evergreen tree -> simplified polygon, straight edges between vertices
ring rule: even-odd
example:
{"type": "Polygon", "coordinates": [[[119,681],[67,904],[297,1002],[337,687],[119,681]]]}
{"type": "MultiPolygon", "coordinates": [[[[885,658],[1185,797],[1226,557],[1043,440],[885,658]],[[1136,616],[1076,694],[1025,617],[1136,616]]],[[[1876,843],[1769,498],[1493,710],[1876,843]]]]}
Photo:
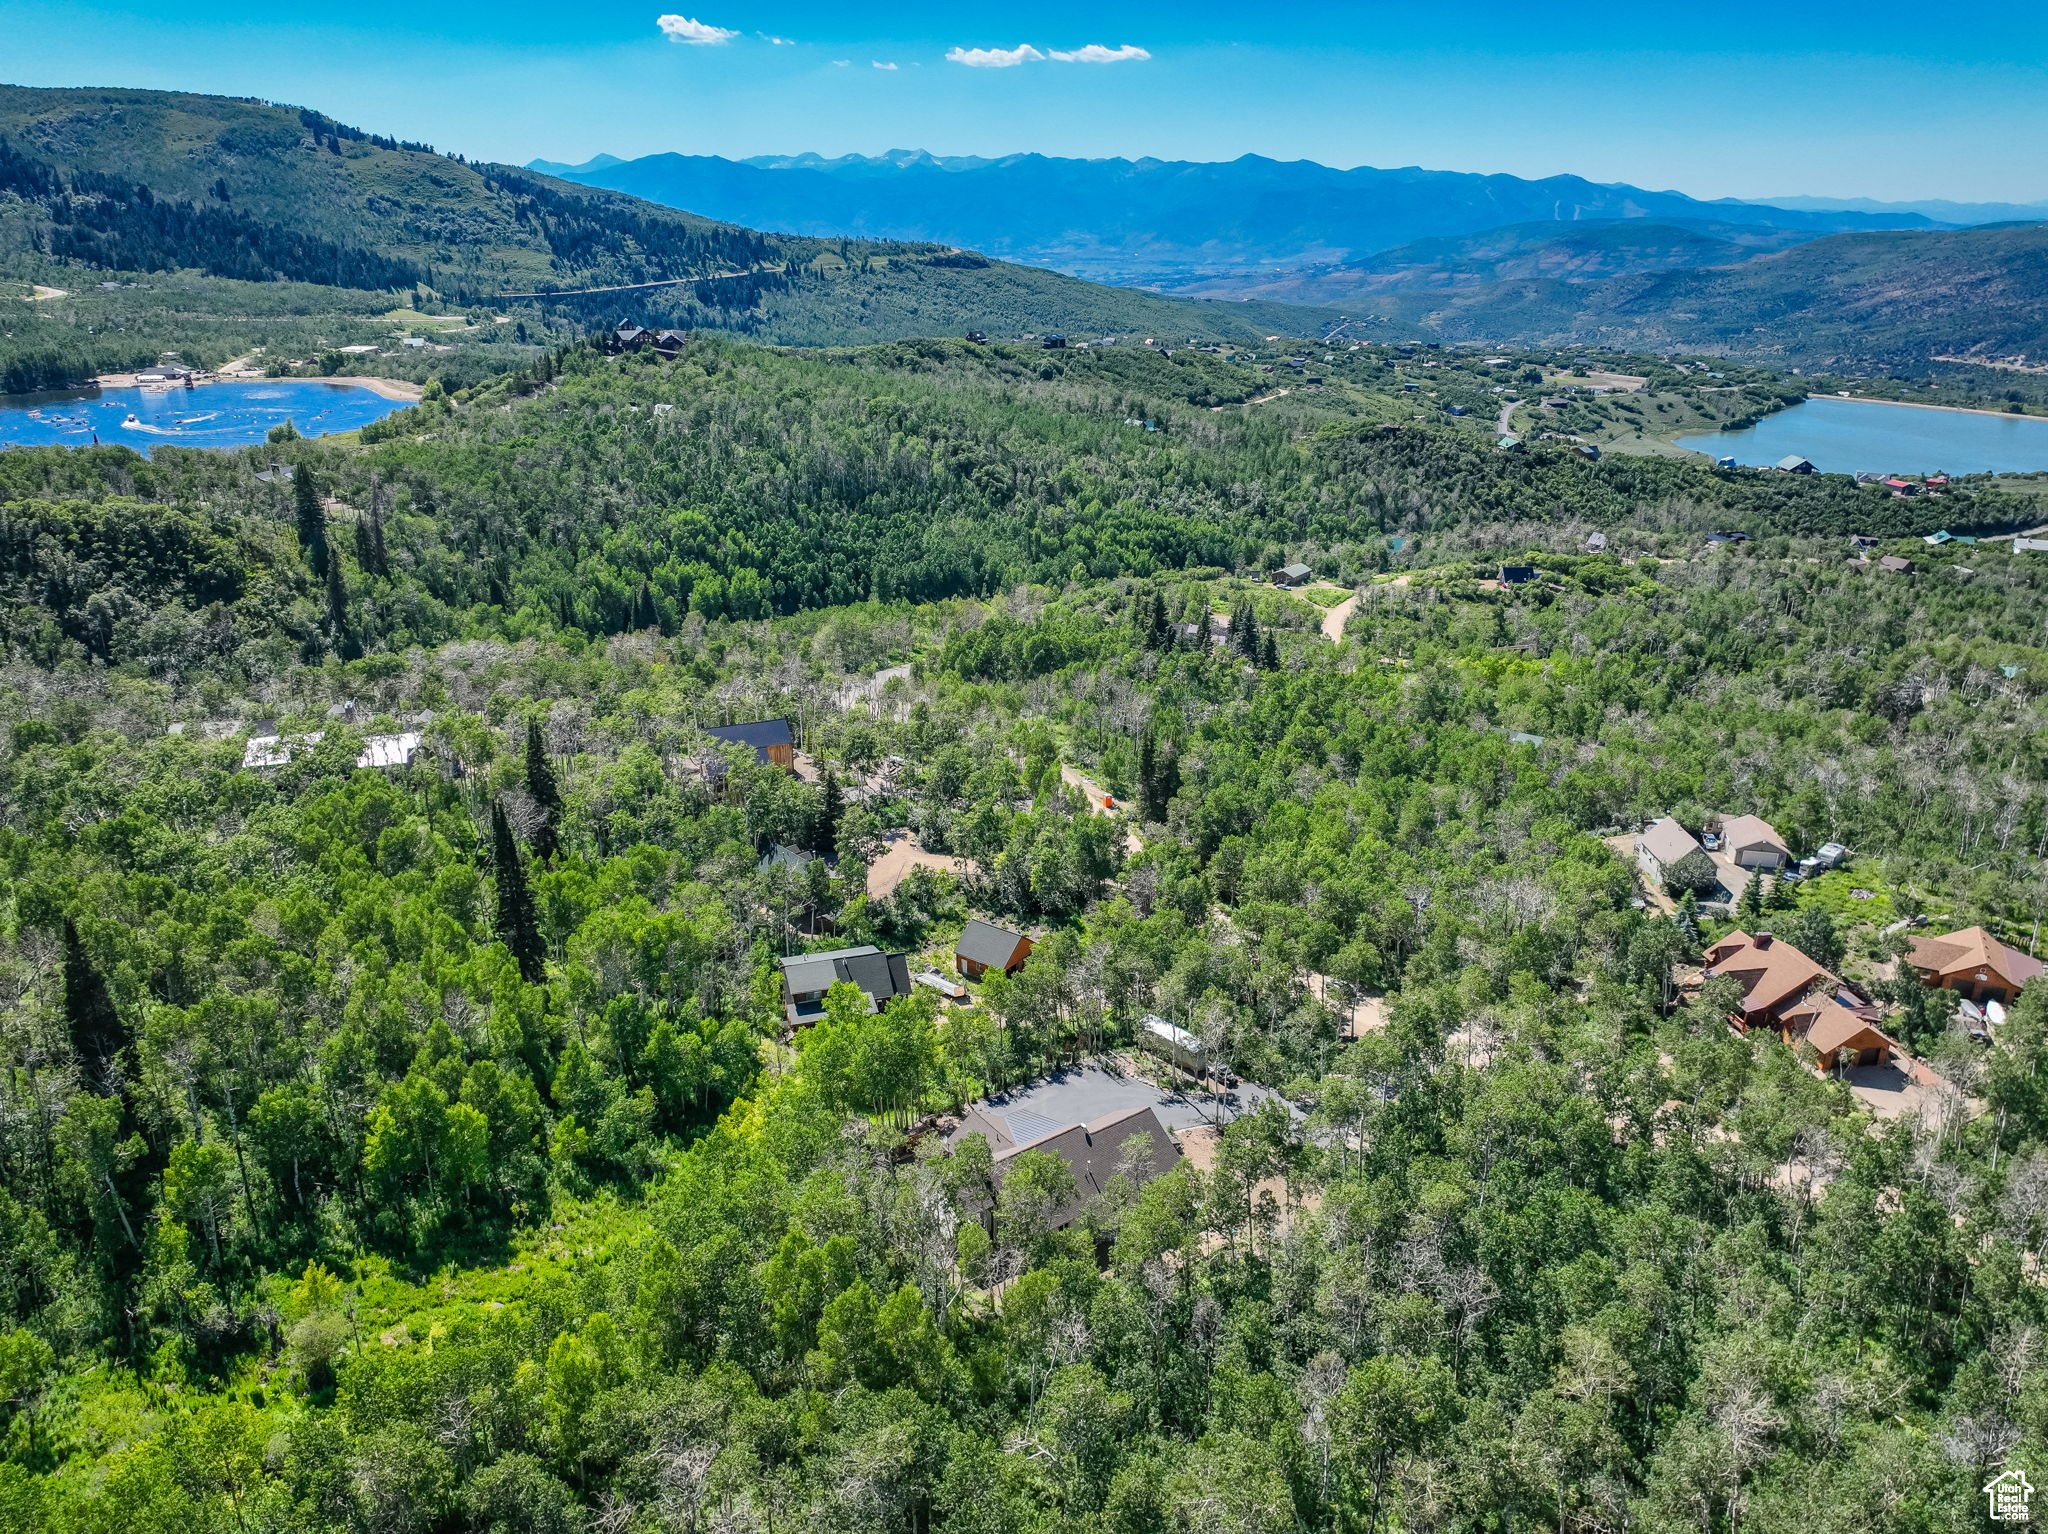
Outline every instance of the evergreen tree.
{"type": "Polygon", "coordinates": [[[516,839],[500,804],[492,802],[493,873],[496,891],[496,932],[513,955],[525,980],[530,984],[539,984],[545,979],[544,954],[538,929],[536,908],[516,839]]]}
{"type": "Polygon", "coordinates": [[[324,564],[327,613],[332,648],[343,661],[359,659],[363,652],[350,620],[348,592],[339,560],[328,548],[320,563],[324,564]]]}
{"type": "Polygon", "coordinates": [[[1752,872],[1738,900],[1737,909],[1738,920],[1746,930],[1752,931],[1764,915],[1762,896],[1762,876],[1752,872]]]}
{"type": "Polygon", "coordinates": [[[1688,887],[1681,895],[1676,904],[1673,920],[1690,944],[1697,945],[1700,940],[1697,893],[1688,887]]]}
{"type": "Polygon", "coordinates": [[[559,849],[559,827],[564,805],[558,784],[547,756],[538,719],[529,718],[524,761],[527,790],[541,816],[541,821],[532,839],[535,855],[542,862],[552,861],[559,849]]]}
{"type": "Polygon", "coordinates": [[[1263,652],[1261,631],[1252,604],[1247,600],[1233,613],[1233,624],[1236,630],[1233,642],[1238,652],[1247,660],[1256,665],[1261,661],[1263,652]]]}
{"type": "Polygon", "coordinates": [[[1281,662],[1276,640],[1272,632],[1268,630],[1264,635],[1259,657],[1259,663],[1265,670],[1278,670],[1281,662]]]}
{"type": "Polygon", "coordinates": [[[328,543],[326,514],[317,480],[310,466],[301,464],[295,471],[293,479],[297,535],[302,549],[314,574],[324,580],[328,573],[330,554],[328,543]]]}
{"type": "Polygon", "coordinates": [[[1157,650],[1170,645],[1171,637],[1163,596],[1155,590],[1145,607],[1144,620],[1144,644],[1149,649],[1157,650]]]}
{"type": "Polygon", "coordinates": [[[822,857],[835,856],[844,807],[843,796],[833,769],[828,766],[822,780],[818,812],[807,849],[822,857]]]}
{"type": "Polygon", "coordinates": [[[1773,878],[1766,898],[1766,907],[1773,912],[1787,912],[1795,909],[1795,902],[1793,888],[1782,875],[1773,878]]]}
{"type": "Polygon", "coordinates": [[[385,537],[383,494],[381,489],[372,495],[366,514],[356,524],[356,548],[358,564],[365,572],[384,580],[390,578],[390,566],[385,537]]]}
{"type": "Polygon", "coordinates": [[[90,1084],[103,1095],[112,1095],[119,1081],[118,1053],[129,1041],[105,980],[81,942],[74,918],[66,917],[64,927],[64,1009],[69,1039],[90,1084]]]}
{"type": "Polygon", "coordinates": [[[1140,819],[1150,824],[1162,820],[1163,808],[1158,798],[1158,750],[1154,732],[1148,727],[1141,736],[1137,770],[1138,806],[1140,819]]]}

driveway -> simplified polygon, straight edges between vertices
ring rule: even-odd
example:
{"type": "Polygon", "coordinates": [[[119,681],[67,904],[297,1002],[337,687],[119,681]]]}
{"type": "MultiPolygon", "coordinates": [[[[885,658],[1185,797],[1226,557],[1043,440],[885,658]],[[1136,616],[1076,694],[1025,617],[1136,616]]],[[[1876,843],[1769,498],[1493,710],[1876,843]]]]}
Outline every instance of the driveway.
{"type": "MultiPolygon", "coordinates": [[[[1088,1061],[972,1105],[1002,1119],[1029,1113],[1033,1139],[1064,1125],[1089,1123],[1106,1115],[1151,1106],[1171,1132],[1228,1119],[1256,1110],[1269,1097],[1287,1101],[1263,1086],[1248,1082],[1213,1097],[1207,1092],[1166,1089],[1139,1076],[1114,1072],[1088,1061]]],[[[1300,1110],[1287,1105],[1297,1118],[1300,1110]]],[[[958,1138],[957,1127],[948,1138],[958,1138]]]]}
{"type": "Polygon", "coordinates": [[[866,891],[871,900],[887,899],[913,868],[921,866],[965,877],[970,867],[967,859],[933,853],[925,849],[915,834],[906,828],[886,833],[884,852],[867,868],[866,891]]]}
{"type": "Polygon", "coordinates": [[[1841,1074],[1857,1102],[1882,1119],[1927,1119],[1938,1113],[1939,1096],[1935,1090],[1913,1079],[1894,1064],[1852,1067],[1841,1074]]]}

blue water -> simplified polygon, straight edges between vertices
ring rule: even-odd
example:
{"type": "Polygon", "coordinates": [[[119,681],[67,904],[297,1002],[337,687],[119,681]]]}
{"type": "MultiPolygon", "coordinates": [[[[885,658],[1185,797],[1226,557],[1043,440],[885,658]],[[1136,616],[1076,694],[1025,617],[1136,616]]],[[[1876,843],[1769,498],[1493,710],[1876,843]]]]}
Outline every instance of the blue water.
{"type": "Polygon", "coordinates": [[[126,445],[147,456],[155,445],[223,449],[261,443],[271,429],[289,420],[302,436],[313,437],[359,428],[406,406],[357,385],[301,380],[264,380],[156,388],[129,387],[0,396],[0,445],[126,445]]]}
{"type": "Polygon", "coordinates": [[[1825,473],[1871,472],[1893,474],[2022,472],[2048,469],[2048,419],[1909,407],[1871,402],[1816,397],[1767,417],[1749,429],[1677,437],[1677,445],[1715,457],[1730,456],[1743,466],[1769,467],[1789,455],[1803,456],[1825,473]]]}

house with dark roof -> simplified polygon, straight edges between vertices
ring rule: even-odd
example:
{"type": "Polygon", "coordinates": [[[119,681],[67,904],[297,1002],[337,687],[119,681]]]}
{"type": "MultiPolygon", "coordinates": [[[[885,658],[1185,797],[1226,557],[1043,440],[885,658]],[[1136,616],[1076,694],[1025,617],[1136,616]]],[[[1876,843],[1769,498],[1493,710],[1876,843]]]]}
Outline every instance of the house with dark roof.
{"type": "Polygon", "coordinates": [[[1981,1004],[1990,1000],[2009,1005],[2044,971],[2043,961],[2003,943],[1979,925],[1935,937],[1913,939],[1905,958],[1927,987],[1949,990],[1981,1004]]]}
{"type": "Polygon", "coordinates": [[[613,340],[615,351],[635,351],[647,343],[651,337],[651,332],[630,321],[622,321],[613,331],[613,340]]]}
{"type": "Polygon", "coordinates": [[[838,982],[855,984],[867,1000],[870,1013],[880,1011],[894,999],[911,994],[913,981],[907,966],[907,954],[887,954],[870,944],[830,951],[789,956],[777,961],[782,972],[784,1016],[793,1028],[808,1025],[823,1015],[826,992],[838,982]]]}
{"type": "Polygon", "coordinates": [[[714,740],[753,748],[759,762],[793,769],[795,756],[794,737],[787,719],[772,719],[704,728],[703,733],[714,740]]]}
{"type": "Polygon", "coordinates": [[[955,964],[961,974],[971,980],[981,980],[991,969],[1011,974],[1021,967],[1032,951],[1034,945],[1029,937],[978,919],[968,921],[956,945],[955,964]]]}
{"type": "Polygon", "coordinates": [[[1052,1226],[1057,1229],[1074,1223],[1119,1173],[1139,1187],[1172,1170],[1183,1158],[1183,1152],[1151,1105],[1116,1111],[1085,1124],[1062,1124],[1026,1109],[1005,1114],[1000,1108],[985,1104],[969,1109],[952,1141],[977,1133],[988,1141],[998,1179],[1025,1152],[1044,1151],[1059,1157],[1073,1174],[1076,1198],[1053,1213],[1052,1226]]]}
{"type": "Polygon", "coordinates": [[[1293,587],[1303,584],[1311,578],[1312,571],[1305,563],[1295,562],[1274,571],[1271,577],[1272,584],[1282,587],[1293,587]]]}
{"type": "Polygon", "coordinates": [[[1910,571],[1912,567],[1909,561],[1902,557],[1895,555],[1884,555],[1877,562],[1879,568],[1891,573],[1905,573],[1910,571]]]}
{"type": "Polygon", "coordinates": [[[1794,454],[1780,459],[1775,466],[1779,471],[1802,474],[1811,474],[1816,472],[1816,466],[1809,460],[1801,456],[1794,454]]]}

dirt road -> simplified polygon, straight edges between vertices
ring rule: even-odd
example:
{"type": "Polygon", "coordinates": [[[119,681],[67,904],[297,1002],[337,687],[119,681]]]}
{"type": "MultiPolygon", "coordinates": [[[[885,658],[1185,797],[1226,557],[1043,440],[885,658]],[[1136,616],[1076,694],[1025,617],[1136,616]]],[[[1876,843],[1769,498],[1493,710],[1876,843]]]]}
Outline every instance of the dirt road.
{"type": "MultiPolygon", "coordinates": [[[[1060,770],[1063,784],[1083,794],[1092,815],[1113,816],[1117,813],[1117,802],[1102,786],[1069,765],[1062,764],[1060,770]]],[[[1127,825],[1125,829],[1125,843],[1127,854],[1134,855],[1143,849],[1143,843],[1136,830],[1127,825]]]]}
{"type": "Polygon", "coordinates": [[[1358,605],[1358,597],[1355,593],[1324,612],[1320,625],[1322,634],[1334,644],[1342,641],[1347,621],[1358,605]]]}

